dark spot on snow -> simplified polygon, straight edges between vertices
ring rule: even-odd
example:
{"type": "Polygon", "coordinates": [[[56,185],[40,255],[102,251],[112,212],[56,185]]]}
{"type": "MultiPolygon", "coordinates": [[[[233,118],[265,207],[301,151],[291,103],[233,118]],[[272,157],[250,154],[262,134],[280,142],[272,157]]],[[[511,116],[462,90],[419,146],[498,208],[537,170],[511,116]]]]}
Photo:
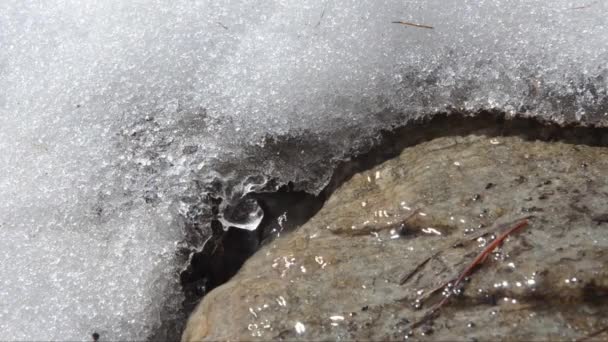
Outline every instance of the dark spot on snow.
{"type": "Polygon", "coordinates": [[[198,151],[198,146],[194,145],[188,145],[190,146],[185,146],[182,151],[184,153],[182,154],[188,155],[193,154],[198,151]]]}

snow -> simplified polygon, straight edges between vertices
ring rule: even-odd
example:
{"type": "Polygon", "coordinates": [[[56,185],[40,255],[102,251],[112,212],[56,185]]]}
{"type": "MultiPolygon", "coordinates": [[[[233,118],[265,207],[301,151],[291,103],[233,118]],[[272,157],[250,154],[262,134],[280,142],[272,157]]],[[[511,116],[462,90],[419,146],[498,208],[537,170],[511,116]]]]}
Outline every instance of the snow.
{"type": "Polygon", "coordinates": [[[106,340],[146,338],[177,310],[182,299],[177,277],[186,260],[178,255],[181,248],[200,249],[208,236],[207,222],[214,217],[210,197],[223,198],[216,220],[251,230],[264,215],[244,194],[290,181],[309,192],[319,191],[328,180],[335,162],[364,147],[383,129],[438,112],[459,111],[472,114],[488,108],[560,123],[606,126],[608,107],[608,4],[603,1],[353,1],[337,0],[211,1],[189,0],[92,1],[62,0],[37,1],[3,0],[0,4],[0,268],[0,340],[88,339],[95,330],[106,340]],[[391,23],[396,20],[434,26],[430,29],[391,23]]]}

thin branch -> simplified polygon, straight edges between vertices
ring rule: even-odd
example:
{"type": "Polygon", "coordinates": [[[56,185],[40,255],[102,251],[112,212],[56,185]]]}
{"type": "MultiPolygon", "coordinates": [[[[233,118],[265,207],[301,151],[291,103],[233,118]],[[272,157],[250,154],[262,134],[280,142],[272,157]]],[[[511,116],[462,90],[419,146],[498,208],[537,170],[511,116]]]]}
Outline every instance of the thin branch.
{"type": "Polygon", "coordinates": [[[328,2],[327,0],[324,4],[324,6],[319,19],[317,25],[316,23],[315,28],[319,27],[323,18],[324,17],[327,6],[327,2],[328,2]]]}
{"type": "MultiPolygon", "coordinates": [[[[430,292],[432,294],[443,288],[450,287],[457,290],[458,288],[466,277],[472,273],[477,266],[484,262],[487,257],[510,235],[528,225],[528,218],[522,219],[502,233],[482,250],[477,256],[464,270],[457,279],[453,283],[449,282],[437,288],[430,292]]],[[[451,295],[451,291],[443,297],[441,301],[428,310],[428,312],[420,319],[410,325],[410,328],[416,328],[434,316],[448,301],[451,295]]]]}
{"type": "Polygon", "coordinates": [[[391,23],[395,24],[399,24],[413,27],[430,29],[434,29],[434,27],[432,26],[422,24],[418,24],[409,22],[401,21],[394,21],[391,23]]]}
{"type": "Polygon", "coordinates": [[[412,276],[418,272],[432,259],[433,259],[438,256],[441,252],[442,251],[439,251],[428,257],[416,266],[413,270],[406,274],[402,277],[399,284],[402,285],[406,283],[412,276]]]}
{"type": "Polygon", "coordinates": [[[469,275],[476,266],[482,263],[493,250],[500,244],[511,234],[524,227],[528,225],[528,219],[523,219],[500,235],[489,244],[484,249],[473,261],[461,274],[459,278],[455,281],[454,287],[457,287],[462,281],[465,277],[469,275]]]}
{"type": "Polygon", "coordinates": [[[608,332],[608,326],[607,326],[603,328],[584,336],[574,341],[576,342],[580,342],[585,341],[598,336],[605,332],[608,332]]]}

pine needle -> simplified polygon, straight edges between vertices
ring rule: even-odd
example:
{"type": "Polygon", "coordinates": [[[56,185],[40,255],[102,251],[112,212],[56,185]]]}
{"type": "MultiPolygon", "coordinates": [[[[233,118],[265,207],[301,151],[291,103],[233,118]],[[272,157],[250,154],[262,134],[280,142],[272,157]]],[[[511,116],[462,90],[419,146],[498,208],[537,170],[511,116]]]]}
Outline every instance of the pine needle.
{"type": "Polygon", "coordinates": [[[399,21],[394,21],[391,23],[395,24],[399,24],[413,27],[429,29],[435,29],[433,28],[435,27],[426,25],[413,23],[409,22],[399,21]]]}

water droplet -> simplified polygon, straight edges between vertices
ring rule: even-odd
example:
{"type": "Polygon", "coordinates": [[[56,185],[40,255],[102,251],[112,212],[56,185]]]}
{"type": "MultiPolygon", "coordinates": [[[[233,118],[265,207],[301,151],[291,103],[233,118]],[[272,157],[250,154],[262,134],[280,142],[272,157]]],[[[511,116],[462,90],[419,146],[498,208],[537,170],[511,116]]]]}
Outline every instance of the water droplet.
{"type": "Polygon", "coordinates": [[[285,307],[287,304],[285,298],[283,296],[279,296],[276,300],[279,305],[280,306],[281,306],[285,307]]]}
{"type": "Polygon", "coordinates": [[[426,227],[428,228],[423,228],[422,231],[423,232],[427,234],[442,235],[442,233],[436,229],[431,227],[426,227]]]}
{"type": "Polygon", "coordinates": [[[306,330],[306,329],[305,325],[298,321],[299,322],[296,322],[294,327],[296,331],[297,334],[303,334],[306,330]]]}

